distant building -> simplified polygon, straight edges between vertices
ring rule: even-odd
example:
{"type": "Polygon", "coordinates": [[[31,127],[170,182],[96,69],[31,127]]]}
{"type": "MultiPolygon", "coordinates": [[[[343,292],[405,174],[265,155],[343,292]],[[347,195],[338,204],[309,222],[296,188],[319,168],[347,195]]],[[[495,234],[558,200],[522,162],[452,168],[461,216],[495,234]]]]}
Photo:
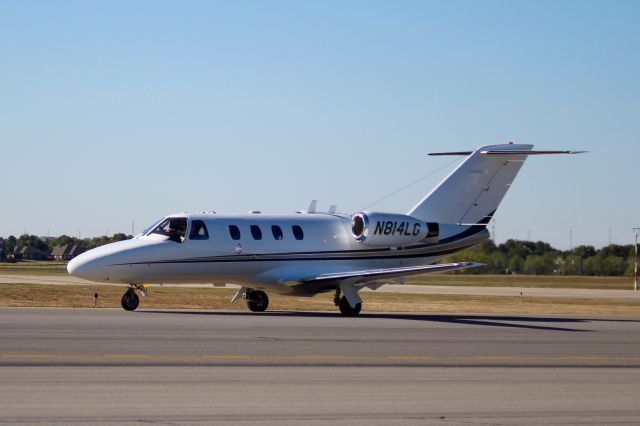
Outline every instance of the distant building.
{"type": "Polygon", "coordinates": [[[14,259],[21,260],[46,260],[50,257],[48,253],[38,249],[34,247],[24,246],[16,246],[13,253],[14,259]]]}
{"type": "Polygon", "coordinates": [[[61,244],[53,248],[51,256],[54,260],[63,261],[67,261],[72,259],[80,254],[85,251],[77,244],[61,244]]]}

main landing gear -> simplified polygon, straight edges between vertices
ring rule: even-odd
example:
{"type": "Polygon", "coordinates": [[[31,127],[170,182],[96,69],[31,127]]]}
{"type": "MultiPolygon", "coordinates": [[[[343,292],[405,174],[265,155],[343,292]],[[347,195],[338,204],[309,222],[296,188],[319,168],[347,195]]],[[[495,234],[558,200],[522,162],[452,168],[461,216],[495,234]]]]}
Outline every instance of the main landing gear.
{"type": "Polygon", "coordinates": [[[269,304],[269,299],[266,293],[262,291],[258,290],[250,290],[246,292],[245,298],[248,308],[253,312],[264,312],[267,308],[269,304]]]}
{"type": "Polygon", "coordinates": [[[121,299],[121,305],[124,310],[129,311],[133,311],[137,309],[139,305],[139,298],[135,290],[138,289],[145,297],[147,294],[147,288],[143,285],[130,285],[129,289],[125,292],[121,299]]]}
{"type": "Polygon", "coordinates": [[[266,293],[260,290],[256,290],[249,288],[241,287],[231,300],[231,304],[232,303],[242,297],[245,301],[250,311],[255,312],[264,312],[267,308],[269,304],[269,299],[266,293]]]}
{"type": "MultiPolygon", "coordinates": [[[[357,294],[357,292],[353,291],[355,295],[355,303],[352,307],[346,296],[341,296],[341,287],[337,287],[336,292],[334,299],[334,304],[339,307],[341,314],[345,317],[356,317],[360,314],[362,306],[361,300],[357,294]]],[[[348,289],[348,291],[352,289],[348,289]]]]}
{"type": "Polygon", "coordinates": [[[358,303],[352,308],[345,296],[342,296],[338,302],[338,306],[342,315],[346,317],[355,317],[359,315],[362,307],[362,303],[358,303]]]}

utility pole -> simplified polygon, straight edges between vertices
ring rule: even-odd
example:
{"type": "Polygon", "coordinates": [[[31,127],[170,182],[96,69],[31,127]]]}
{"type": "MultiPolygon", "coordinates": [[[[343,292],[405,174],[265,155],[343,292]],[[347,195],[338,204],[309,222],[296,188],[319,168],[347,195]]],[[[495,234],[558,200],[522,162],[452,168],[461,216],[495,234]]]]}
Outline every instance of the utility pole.
{"type": "Polygon", "coordinates": [[[637,228],[632,228],[635,234],[635,243],[634,250],[635,248],[635,253],[634,260],[635,258],[634,267],[634,291],[638,291],[638,237],[640,232],[640,228],[635,227],[637,228]]]}

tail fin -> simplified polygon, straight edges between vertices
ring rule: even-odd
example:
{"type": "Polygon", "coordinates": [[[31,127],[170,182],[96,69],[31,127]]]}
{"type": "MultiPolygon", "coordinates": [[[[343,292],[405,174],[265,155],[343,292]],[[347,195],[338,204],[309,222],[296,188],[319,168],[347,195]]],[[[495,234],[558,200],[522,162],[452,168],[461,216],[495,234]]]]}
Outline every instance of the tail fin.
{"type": "Polygon", "coordinates": [[[568,154],[579,153],[583,151],[532,151],[533,145],[513,144],[504,144],[481,147],[473,151],[438,153],[429,155],[468,155],[468,158],[464,161],[407,214],[422,220],[432,222],[462,224],[487,224],[493,215],[512,183],[528,155],[551,154],[568,154]]]}

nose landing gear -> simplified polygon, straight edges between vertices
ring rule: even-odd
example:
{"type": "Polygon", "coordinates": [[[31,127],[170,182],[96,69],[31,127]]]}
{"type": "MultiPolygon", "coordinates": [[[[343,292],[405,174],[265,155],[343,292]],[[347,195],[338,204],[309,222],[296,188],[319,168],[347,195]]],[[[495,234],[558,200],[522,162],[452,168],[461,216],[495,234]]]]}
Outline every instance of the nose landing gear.
{"type": "Polygon", "coordinates": [[[137,288],[145,297],[148,293],[146,285],[136,284],[132,284],[122,297],[121,300],[121,305],[124,310],[129,311],[133,311],[137,309],[139,305],[139,298],[135,291],[137,288]]]}
{"type": "Polygon", "coordinates": [[[139,299],[137,295],[133,289],[129,289],[121,298],[121,304],[122,308],[128,311],[134,311],[139,305],[139,299]]]}

